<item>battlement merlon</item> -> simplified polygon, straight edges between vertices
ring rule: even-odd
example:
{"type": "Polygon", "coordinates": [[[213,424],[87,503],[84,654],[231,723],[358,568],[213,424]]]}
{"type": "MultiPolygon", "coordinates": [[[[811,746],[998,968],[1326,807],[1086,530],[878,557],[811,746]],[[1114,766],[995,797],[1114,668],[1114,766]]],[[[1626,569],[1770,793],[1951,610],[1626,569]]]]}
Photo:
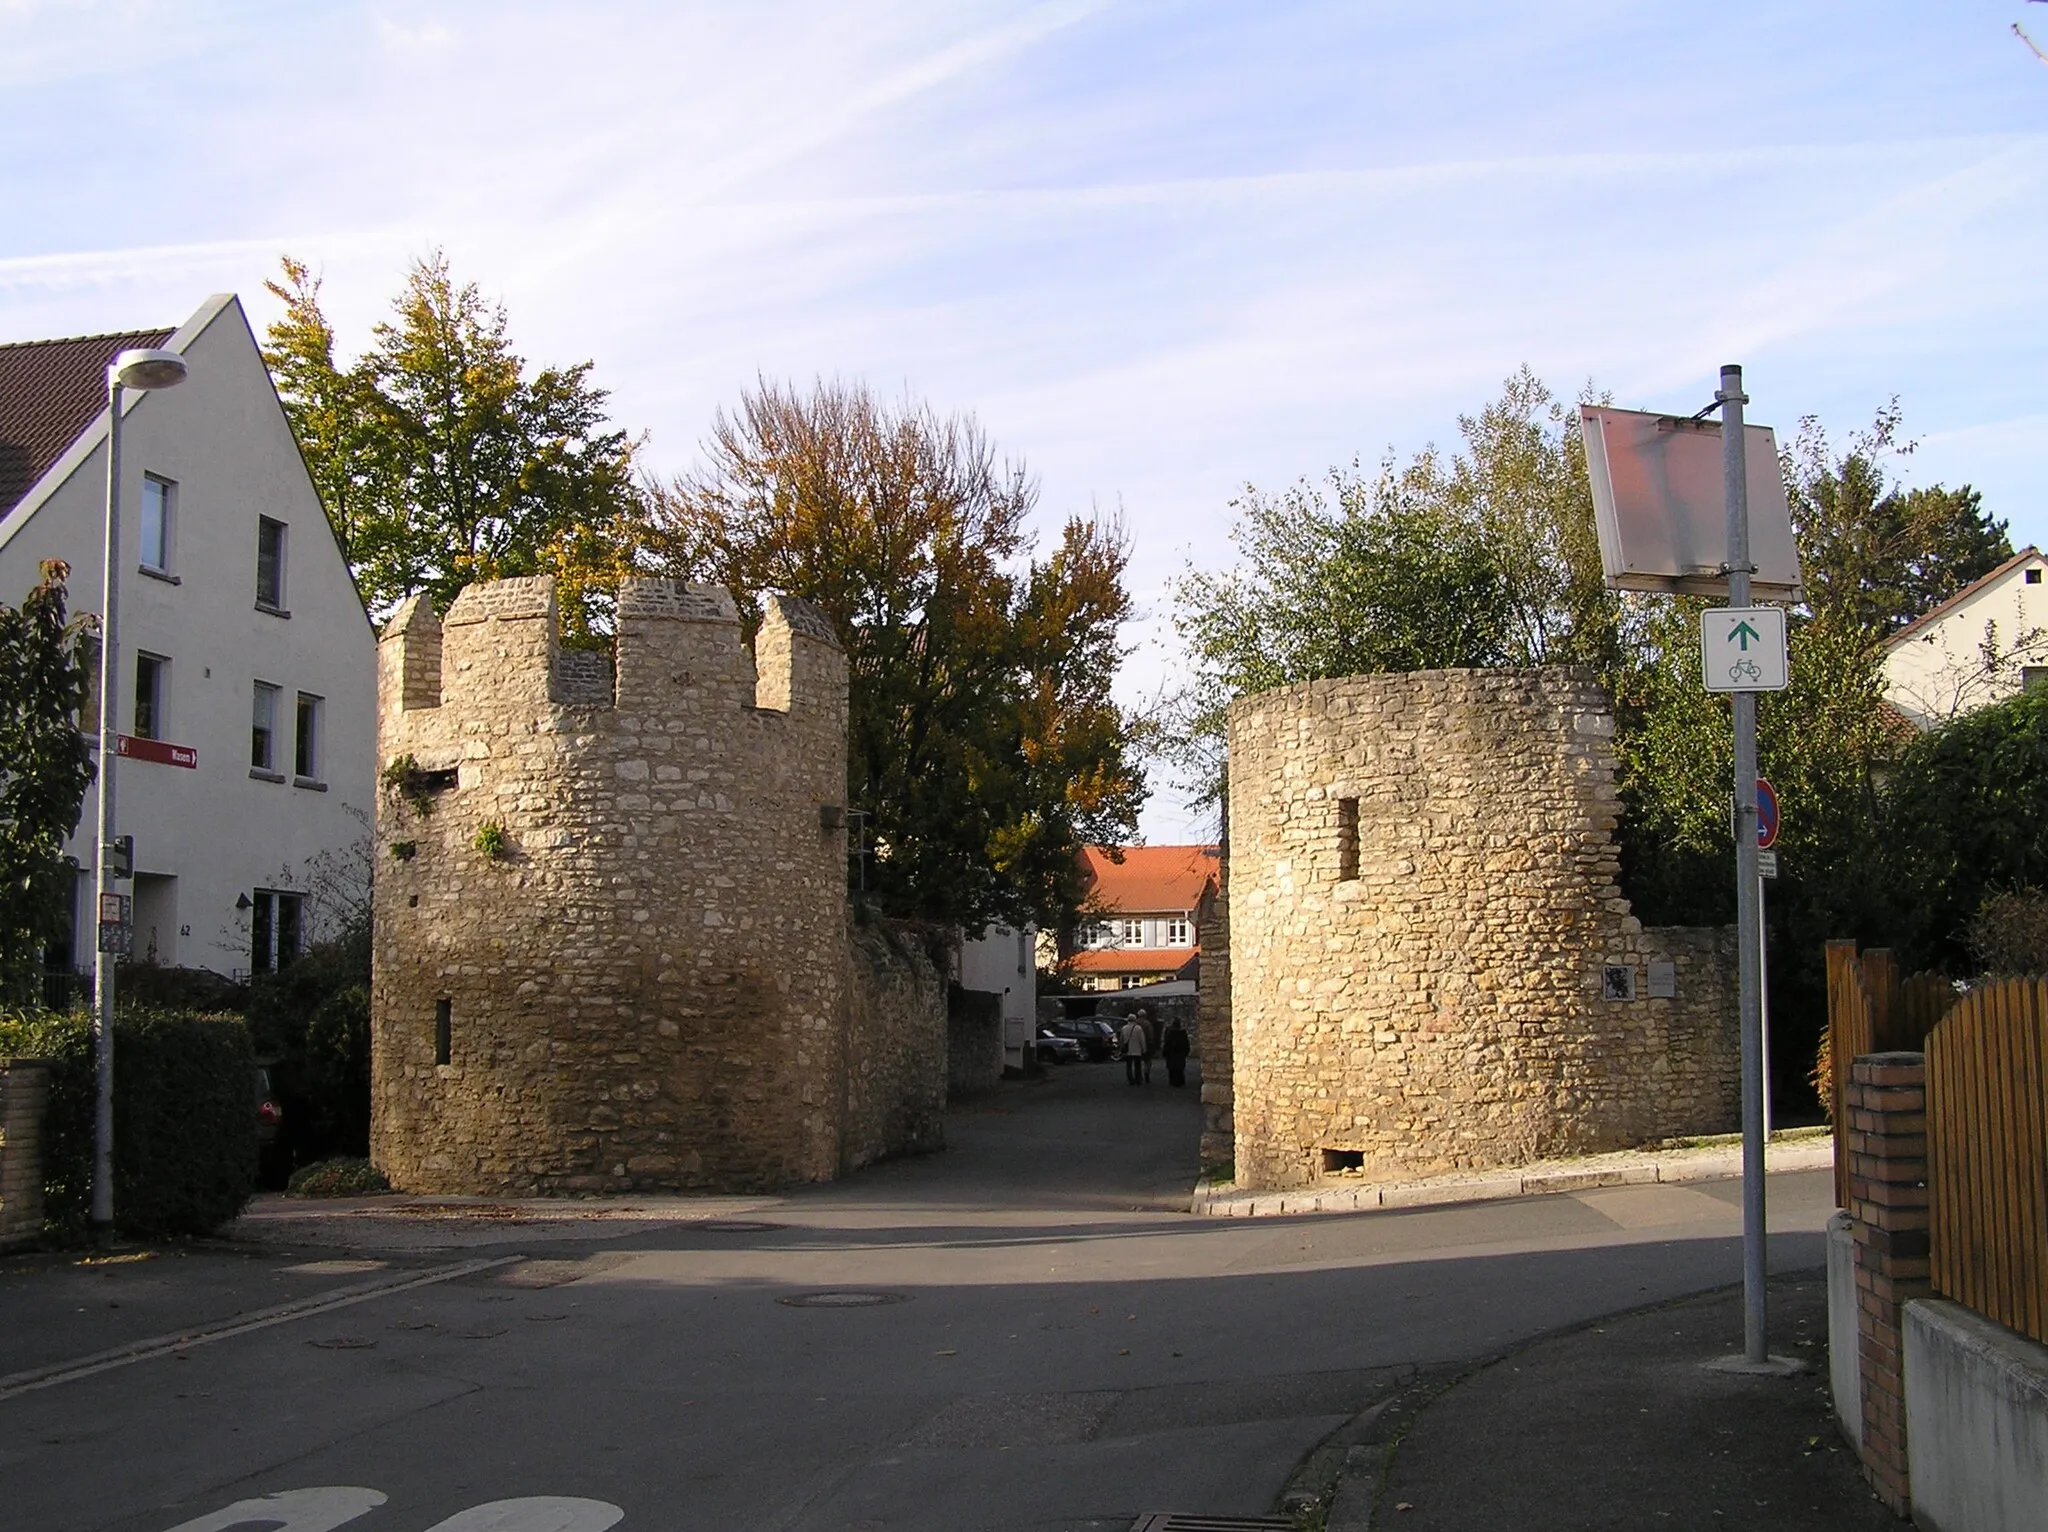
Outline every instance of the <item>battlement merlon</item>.
{"type": "Polygon", "coordinates": [[[379,648],[380,707],[393,724],[403,713],[482,703],[531,707],[537,715],[553,705],[670,709],[687,696],[700,705],[788,712],[795,706],[843,720],[847,688],[846,660],[829,621],[809,602],[769,593],[753,655],[742,641],[739,612],[730,594],[719,587],[662,579],[628,578],[619,587],[614,665],[559,646],[556,593],[552,578],[538,575],[479,583],[463,588],[443,619],[436,621],[429,598],[417,595],[400,604],[382,633],[379,648]]]}
{"type": "Polygon", "coordinates": [[[407,598],[397,608],[379,636],[378,652],[380,709],[389,713],[439,707],[441,693],[442,629],[428,597],[417,595],[407,598]]]}
{"type": "Polygon", "coordinates": [[[763,620],[756,636],[755,654],[758,677],[755,705],[762,710],[790,713],[796,706],[829,712],[843,733],[848,691],[848,669],[844,652],[828,618],[817,607],[799,598],[772,592],[764,598],[763,620]]]}

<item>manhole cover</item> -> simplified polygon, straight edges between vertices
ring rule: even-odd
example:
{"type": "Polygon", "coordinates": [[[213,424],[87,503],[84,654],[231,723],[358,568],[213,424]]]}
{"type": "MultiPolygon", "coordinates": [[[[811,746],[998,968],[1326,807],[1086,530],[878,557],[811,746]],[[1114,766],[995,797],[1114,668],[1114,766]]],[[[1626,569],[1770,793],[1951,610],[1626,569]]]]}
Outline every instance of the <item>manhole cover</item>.
{"type": "Polygon", "coordinates": [[[852,1308],[888,1305],[908,1301],[908,1294],[876,1290],[826,1290],[781,1297],[775,1301],[786,1306],[809,1308],[852,1308]]]}
{"type": "Polygon", "coordinates": [[[775,1231],[787,1227],[778,1223],[762,1221],[742,1220],[712,1220],[696,1223],[690,1226],[701,1231],[719,1233],[753,1233],[775,1231]]]}

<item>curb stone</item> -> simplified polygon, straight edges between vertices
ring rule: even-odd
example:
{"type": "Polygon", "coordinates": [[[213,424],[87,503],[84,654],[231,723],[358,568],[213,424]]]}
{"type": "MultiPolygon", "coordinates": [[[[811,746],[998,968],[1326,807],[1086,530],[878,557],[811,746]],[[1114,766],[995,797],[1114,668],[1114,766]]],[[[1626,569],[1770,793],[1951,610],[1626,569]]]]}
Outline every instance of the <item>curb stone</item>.
{"type": "MultiPolygon", "coordinates": [[[[1452,1175],[1404,1182],[1270,1192],[1243,1192],[1229,1185],[1199,1184],[1190,1195],[1190,1211],[1198,1216],[1244,1218],[1428,1207],[1530,1196],[1564,1194],[1611,1187],[1735,1179],[1743,1175],[1740,1146],[1728,1148],[1606,1155],[1498,1173],[1452,1175]]],[[[1833,1165],[1833,1138],[1821,1136],[1772,1143],[1766,1157],[1770,1173],[1827,1169],[1833,1165]]]]}

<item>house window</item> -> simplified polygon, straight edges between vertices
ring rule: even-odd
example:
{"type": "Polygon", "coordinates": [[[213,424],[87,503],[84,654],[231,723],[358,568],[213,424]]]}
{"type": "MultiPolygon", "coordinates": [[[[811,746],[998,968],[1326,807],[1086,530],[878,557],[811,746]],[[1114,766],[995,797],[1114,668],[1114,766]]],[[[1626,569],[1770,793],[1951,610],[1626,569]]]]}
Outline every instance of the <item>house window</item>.
{"type": "Polygon", "coordinates": [[[294,767],[295,777],[305,780],[318,780],[321,715],[323,706],[322,698],[300,692],[297,697],[294,767]]]}
{"type": "Polygon", "coordinates": [[[252,911],[251,971],[256,974],[278,971],[288,966],[302,952],[302,895],[285,891],[256,889],[252,911]]]}
{"type": "Polygon", "coordinates": [[[175,486],[171,481],[145,475],[143,486],[140,547],[140,563],[145,569],[165,574],[170,570],[174,528],[175,486]]]}
{"type": "Polygon", "coordinates": [[[1125,919],[1120,924],[1121,944],[1128,946],[1142,946],[1144,941],[1143,921],[1139,919],[1125,919]]]}
{"type": "Polygon", "coordinates": [[[2024,570],[2023,583],[2030,585],[2037,585],[2042,583],[2043,571],[2038,567],[2024,570]]]}
{"type": "Polygon", "coordinates": [[[167,658],[145,652],[138,652],[136,662],[134,712],[132,733],[137,739],[163,739],[165,726],[164,703],[170,662],[167,658]]]}
{"type": "Polygon", "coordinates": [[[256,601],[258,606],[273,611],[283,611],[286,595],[285,569],[286,547],[286,524],[264,517],[259,517],[259,536],[256,601]]]}
{"type": "Polygon", "coordinates": [[[253,692],[251,769],[267,772],[275,772],[275,747],[279,688],[257,680],[253,692]]]}
{"type": "Polygon", "coordinates": [[[1165,923],[1165,945],[1172,947],[1183,947],[1190,946],[1192,942],[1192,932],[1191,923],[1185,915],[1168,918],[1165,923]]]}
{"type": "Polygon", "coordinates": [[[1355,881],[1359,876],[1359,835],[1358,800],[1354,796],[1337,799],[1337,876],[1340,881],[1355,881]]]}

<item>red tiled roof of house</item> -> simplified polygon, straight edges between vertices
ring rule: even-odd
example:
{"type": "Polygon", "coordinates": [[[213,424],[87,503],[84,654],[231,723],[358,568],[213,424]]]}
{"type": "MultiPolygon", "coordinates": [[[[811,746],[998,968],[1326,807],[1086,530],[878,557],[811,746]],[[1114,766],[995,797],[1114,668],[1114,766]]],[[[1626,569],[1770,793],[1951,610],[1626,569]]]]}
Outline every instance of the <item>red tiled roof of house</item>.
{"type": "Polygon", "coordinates": [[[1895,648],[1969,599],[1979,591],[2018,567],[2042,557],[2039,550],[2031,545],[2022,549],[1992,570],[1954,593],[1889,636],[1884,642],[1887,649],[1895,648]]]}
{"type": "Polygon", "coordinates": [[[163,329],[0,345],[0,517],[10,512],[107,405],[107,365],[122,349],[162,347],[175,332],[163,329]]]}
{"type": "Polygon", "coordinates": [[[1072,972],[1084,974],[1176,973],[1193,965],[1200,954],[1197,946],[1153,949],[1133,948],[1084,949],[1072,955],[1065,965],[1072,972]]]}
{"type": "Polygon", "coordinates": [[[1218,848],[1215,844],[1123,847],[1121,863],[1114,862],[1102,847],[1085,846],[1080,856],[1090,880],[1090,904],[1106,912],[1129,913],[1194,911],[1218,879],[1218,848]]]}

